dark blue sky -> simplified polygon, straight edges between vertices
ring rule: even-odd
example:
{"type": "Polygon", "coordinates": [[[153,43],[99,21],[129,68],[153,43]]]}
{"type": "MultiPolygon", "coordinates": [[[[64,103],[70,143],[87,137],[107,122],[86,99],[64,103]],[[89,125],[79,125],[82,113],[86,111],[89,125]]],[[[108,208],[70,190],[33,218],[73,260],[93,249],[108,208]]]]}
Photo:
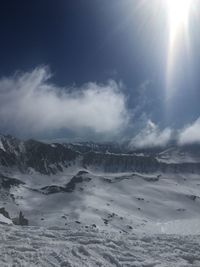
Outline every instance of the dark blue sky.
{"type": "MultiPolygon", "coordinates": [[[[0,76],[9,76],[18,70],[30,71],[39,66],[44,65],[49,66],[53,75],[51,81],[60,86],[69,86],[75,84],[79,86],[89,82],[105,83],[109,78],[124,84],[124,93],[127,98],[127,106],[129,110],[138,110],[133,113],[139,118],[144,114],[162,127],[168,126],[178,128],[197,119],[199,115],[200,80],[199,70],[200,65],[199,38],[200,30],[192,19],[190,30],[192,56],[188,62],[184,49],[180,54],[176,67],[176,76],[173,86],[178,88],[173,98],[170,102],[170,108],[166,111],[165,100],[167,59],[168,47],[168,38],[166,10],[159,5],[155,13],[155,6],[160,0],[149,0],[143,7],[139,7],[142,1],[138,0],[33,0],[26,1],[22,0],[15,1],[7,0],[0,2],[0,34],[1,38],[0,49],[0,76]],[[146,81],[146,88],[140,89],[146,81]]],[[[135,126],[139,123],[135,119],[135,126]]]]}
{"type": "Polygon", "coordinates": [[[138,2],[133,0],[129,1],[113,0],[108,1],[104,0],[57,0],[25,1],[26,0],[12,1],[1,1],[0,20],[1,46],[1,63],[0,74],[7,75],[18,69],[28,70],[42,64],[46,64],[50,66],[55,75],[56,80],[63,84],[76,82],[81,84],[88,81],[101,81],[113,76],[123,80],[132,87],[140,84],[143,80],[155,77],[158,69],[163,68],[164,58],[162,55],[165,50],[164,42],[165,36],[159,37],[156,31],[163,27],[156,25],[155,29],[148,29],[148,22],[142,21],[142,18],[138,19],[138,12],[134,4],[138,2]]]}

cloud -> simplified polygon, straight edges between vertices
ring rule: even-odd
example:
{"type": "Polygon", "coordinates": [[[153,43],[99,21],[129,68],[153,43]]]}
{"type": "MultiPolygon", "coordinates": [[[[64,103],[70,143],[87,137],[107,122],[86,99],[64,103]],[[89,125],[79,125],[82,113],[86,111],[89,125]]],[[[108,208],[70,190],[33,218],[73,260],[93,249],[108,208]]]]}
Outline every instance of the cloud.
{"type": "Polygon", "coordinates": [[[131,147],[140,148],[160,147],[167,145],[167,144],[170,140],[172,135],[172,130],[169,128],[165,128],[164,130],[160,130],[159,127],[150,120],[148,120],[144,129],[140,131],[140,133],[134,137],[131,141],[130,145],[131,147]]]}
{"type": "Polygon", "coordinates": [[[178,139],[178,143],[181,145],[197,143],[200,143],[200,118],[198,118],[194,123],[187,126],[183,129],[180,131],[178,139]]]}
{"type": "Polygon", "coordinates": [[[125,97],[120,90],[120,86],[112,80],[104,84],[99,84],[90,82],[84,85],[80,88],[61,88],[50,82],[51,74],[46,67],[35,68],[32,72],[22,73],[18,73],[13,76],[0,79],[0,127],[4,129],[8,129],[12,131],[26,134],[43,133],[46,131],[51,131],[63,129],[68,129],[74,131],[79,131],[82,129],[89,129],[97,133],[116,133],[126,126],[129,117],[126,107],[126,101],[125,97]]]}

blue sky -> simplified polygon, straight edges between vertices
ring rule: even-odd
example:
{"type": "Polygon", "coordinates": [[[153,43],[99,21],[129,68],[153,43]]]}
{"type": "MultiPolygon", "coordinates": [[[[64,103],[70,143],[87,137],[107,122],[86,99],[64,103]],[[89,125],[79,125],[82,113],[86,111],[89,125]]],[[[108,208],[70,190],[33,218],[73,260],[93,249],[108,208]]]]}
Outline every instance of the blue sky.
{"type": "MultiPolygon", "coordinates": [[[[173,135],[180,135],[190,127],[197,124],[200,113],[199,103],[200,95],[200,81],[199,74],[200,56],[199,47],[200,43],[199,14],[199,4],[197,0],[193,0],[188,28],[189,50],[183,37],[180,38],[173,65],[173,73],[170,83],[167,82],[167,70],[169,62],[169,23],[166,2],[171,0],[58,0],[1,1],[0,16],[0,32],[1,36],[0,53],[1,62],[0,67],[0,92],[1,96],[0,121],[0,132],[9,133],[22,137],[32,137],[46,139],[64,138],[68,139],[93,140],[121,140],[138,137],[154,139],[161,137],[168,131],[166,142],[173,135]]],[[[195,140],[200,140],[198,136],[195,130],[195,140]]]]}

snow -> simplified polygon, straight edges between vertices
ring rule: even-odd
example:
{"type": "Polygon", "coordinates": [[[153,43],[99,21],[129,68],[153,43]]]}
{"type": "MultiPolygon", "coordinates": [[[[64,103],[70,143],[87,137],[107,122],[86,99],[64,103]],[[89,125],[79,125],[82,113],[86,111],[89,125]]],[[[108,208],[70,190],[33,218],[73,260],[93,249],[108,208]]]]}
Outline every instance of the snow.
{"type": "Polygon", "coordinates": [[[169,148],[160,153],[159,154],[156,158],[159,162],[161,162],[171,164],[191,163],[198,163],[200,162],[200,158],[199,154],[197,155],[194,153],[193,153],[186,151],[181,151],[180,148],[169,148]]]}
{"type": "Polygon", "coordinates": [[[200,180],[198,175],[192,174],[188,175],[176,174],[172,175],[166,174],[159,175],[155,174],[122,173],[116,174],[95,173],[91,172],[84,174],[85,179],[82,183],[77,183],[73,192],[63,192],[46,195],[40,189],[46,186],[65,186],[81,169],[72,168],[60,174],[50,176],[40,175],[36,173],[30,174],[15,174],[15,178],[21,179],[27,184],[11,188],[10,192],[14,198],[3,198],[1,193],[0,201],[0,205],[8,211],[11,217],[16,217],[21,210],[32,226],[56,226],[63,227],[78,221],[84,226],[95,224],[102,230],[111,230],[116,229],[120,231],[131,232],[130,228],[137,229],[138,232],[155,233],[159,233],[200,234],[200,228],[196,226],[200,223],[200,180]]]}
{"type": "Polygon", "coordinates": [[[1,140],[1,137],[0,139],[0,149],[4,151],[6,151],[1,140]]]}
{"type": "MultiPolygon", "coordinates": [[[[47,266],[96,267],[94,266],[117,267],[200,267],[200,177],[196,174],[182,174],[152,173],[148,174],[131,172],[127,173],[104,173],[101,168],[86,170],[81,168],[78,162],[55,175],[43,175],[30,168],[28,174],[12,169],[4,173],[4,168],[0,171],[9,177],[18,179],[26,183],[18,186],[13,186],[8,190],[0,188],[0,206],[7,210],[11,218],[18,217],[20,210],[29,221],[29,227],[0,225],[0,267],[20,266],[47,266]],[[63,187],[81,171],[88,171],[81,174],[83,181],[76,183],[73,192],[61,192],[53,194],[46,194],[40,188],[53,185],[63,187]]],[[[0,223],[13,223],[0,214],[0,223]]]]}
{"type": "Polygon", "coordinates": [[[9,225],[13,224],[12,221],[1,214],[0,215],[0,224],[8,224],[9,225]]]}
{"type": "Polygon", "coordinates": [[[200,236],[157,235],[151,235],[129,234],[103,231],[96,229],[89,229],[75,228],[71,229],[66,227],[61,229],[57,228],[15,227],[0,226],[0,267],[17,266],[52,266],[95,267],[97,266],[120,267],[187,267],[191,266],[196,267],[200,267],[200,236]]]}

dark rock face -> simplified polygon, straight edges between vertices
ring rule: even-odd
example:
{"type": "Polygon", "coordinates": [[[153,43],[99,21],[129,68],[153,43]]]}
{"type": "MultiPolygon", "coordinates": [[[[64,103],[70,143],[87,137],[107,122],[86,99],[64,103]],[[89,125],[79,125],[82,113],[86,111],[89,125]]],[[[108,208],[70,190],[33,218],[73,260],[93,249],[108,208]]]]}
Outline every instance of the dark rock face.
{"type": "MultiPolygon", "coordinates": [[[[0,136],[0,166],[10,167],[14,167],[23,172],[28,173],[31,169],[45,175],[55,174],[72,165],[79,159],[79,166],[86,169],[94,168],[92,169],[99,168],[106,172],[128,172],[151,173],[155,172],[188,173],[200,173],[200,147],[199,145],[192,146],[164,148],[164,153],[161,148],[157,149],[150,149],[138,151],[128,151],[126,147],[111,143],[105,144],[86,143],[66,144],[47,144],[33,140],[21,141],[10,136],[0,136]],[[188,155],[192,158],[199,159],[195,162],[171,163],[160,161],[156,158],[164,156],[169,159],[175,153],[184,159],[184,155],[188,155]]],[[[70,188],[65,190],[73,190],[73,180],[68,188],[70,188]]],[[[58,189],[53,188],[53,191],[58,189]]]]}
{"type": "Polygon", "coordinates": [[[52,194],[63,192],[65,192],[65,188],[60,186],[52,185],[50,186],[46,186],[42,188],[39,190],[38,191],[38,192],[42,192],[42,193],[47,195],[52,194]]]}
{"type": "Polygon", "coordinates": [[[6,177],[0,174],[0,188],[7,189],[9,190],[11,187],[16,186],[22,185],[25,184],[21,181],[17,179],[13,178],[6,177]]]}
{"type": "Polygon", "coordinates": [[[65,192],[68,193],[72,193],[75,189],[77,184],[84,183],[82,182],[87,182],[91,181],[91,178],[88,177],[84,177],[84,174],[88,173],[84,171],[80,171],[78,174],[73,177],[72,178],[65,186],[59,186],[55,185],[47,186],[42,188],[37,192],[42,192],[44,194],[48,194],[46,195],[52,194],[65,192]]]}
{"type": "Polygon", "coordinates": [[[85,182],[87,182],[91,181],[91,178],[87,177],[81,176],[81,173],[83,173],[83,172],[79,172],[77,175],[72,178],[68,184],[66,184],[65,188],[65,192],[68,192],[69,193],[74,191],[77,184],[85,182]]]}
{"type": "Polygon", "coordinates": [[[67,163],[74,160],[80,155],[76,152],[71,150],[60,144],[55,144],[54,146],[47,144],[42,143],[35,141],[28,141],[27,140],[26,145],[25,165],[32,168],[37,171],[44,174],[54,174],[58,172],[59,171],[63,171],[62,166],[66,166],[67,168],[67,163]]]}
{"type": "Polygon", "coordinates": [[[105,172],[125,172],[129,171],[138,172],[154,172],[158,170],[159,168],[159,163],[155,158],[147,156],[142,157],[140,156],[125,154],[105,154],[93,152],[92,152],[85,154],[83,161],[83,165],[86,166],[91,166],[102,167],[105,172]]]}
{"type": "Polygon", "coordinates": [[[23,142],[19,140],[9,136],[4,136],[0,138],[3,148],[4,149],[0,148],[0,165],[7,167],[16,167],[23,172],[27,172],[31,168],[40,173],[47,175],[54,174],[60,171],[63,171],[63,167],[68,167],[68,164],[76,159],[79,155],[79,153],[70,149],[64,145],[56,144],[52,145],[32,140],[25,141],[23,142]]]}
{"type": "Polygon", "coordinates": [[[5,217],[9,219],[10,219],[9,213],[8,213],[4,207],[0,208],[0,214],[1,214],[5,217]]]}
{"type": "Polygon", "coordinates": [[[99,168],[100,167],[106,172],[127,172],[152,173],[156,172],[173,173],[200,173],[200,162],[192,163],[167,163],[159,162],[156,157],[150,156],[138,156],[134,154],[130,155],[131,154],[105,154],[93,152],[88,152],[90,153],[85,154],[83,160],[83,166],[88,168],[93,167],[99,168]]]}
{"type": "Polygon", "coordinates": [[[19,217],[15,218],[12,219],[13,223],[16,225],[27,226],[28,224],[28,219],[25,218],[21,211],[20,210],[19,217]]]}

